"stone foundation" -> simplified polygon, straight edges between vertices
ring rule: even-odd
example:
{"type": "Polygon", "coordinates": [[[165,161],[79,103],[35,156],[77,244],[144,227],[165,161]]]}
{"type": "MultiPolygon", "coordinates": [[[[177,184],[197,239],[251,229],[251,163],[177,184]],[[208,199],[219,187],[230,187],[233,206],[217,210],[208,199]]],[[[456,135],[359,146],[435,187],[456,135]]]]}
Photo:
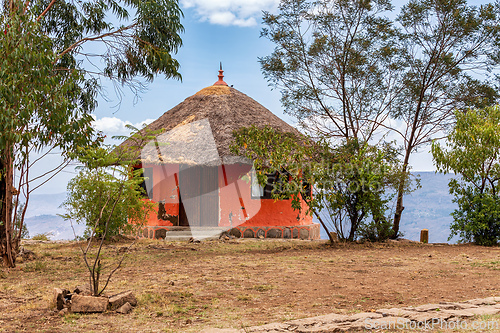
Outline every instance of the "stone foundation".
{"type": "Polygon", "coordinates": [[[310,240],[315,239],[320,239],[320,224],[310,224],[312,225],[289,226],[266,226],[250,227],[240,226],[230,229],[227,233],[237,238],[271,238],[294,239],[310,240]]]}
{"type": "MultiPolygon", "coordinates": [[[[219,234],[225,233],[236,238],[263,238],[286,239],[298,239],[307,240],[320,239],[320,224],[315,224],[310,225],[288,226],[240,226],[229,229],[225,228],[205,228],[197,230],[198,234],[204,230],[211,234],[215,234],[214,230],[219,234]]],[[[159,239],[163,239],[167,236],[172,237],[179,236],[179,238],[184,237],[189,237],[192,229],[188,227],[170,226],[145,226],[137,233],[137,237],[142,238],[159,239]]]]}

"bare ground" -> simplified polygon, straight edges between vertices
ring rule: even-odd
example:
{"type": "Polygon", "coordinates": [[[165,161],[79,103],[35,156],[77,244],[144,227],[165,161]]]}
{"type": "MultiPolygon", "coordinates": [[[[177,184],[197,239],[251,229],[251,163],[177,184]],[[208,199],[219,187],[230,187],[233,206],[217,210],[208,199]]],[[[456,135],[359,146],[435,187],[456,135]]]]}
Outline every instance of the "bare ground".
{"type": "MultiPolygon", "coordinates": [[[[86,271],[76,243],[30,243],[24,247],[37,253],[37,259],[18,264],[16,269],[0,271],[0,332],[197,332],[206,327],[230,327],[239,328],[331,313],[353,313],[381,308],[415,305],[445,301],[462,301],[479,297],[500,296],[500,247],[491,248],[468,245],[426,245],[413,243],[363,244],[336,244],[331,246],[321,241],[278,241],[262,240],[212,241],[195,243],[142,240],[135,244],[123,262],[123,266],[113,277],[106,294],[133,289],[140,303],[131,314],[123,315],[112,313],[83,315],[71,314],[61,317],[52,309],[51,296],[54,287],[71,289],[88,281],[86,271]]],[[[104,261],[109,264],[121,258],[121,250],[132,242],[126,240],[105,245],[104,261]]]]}

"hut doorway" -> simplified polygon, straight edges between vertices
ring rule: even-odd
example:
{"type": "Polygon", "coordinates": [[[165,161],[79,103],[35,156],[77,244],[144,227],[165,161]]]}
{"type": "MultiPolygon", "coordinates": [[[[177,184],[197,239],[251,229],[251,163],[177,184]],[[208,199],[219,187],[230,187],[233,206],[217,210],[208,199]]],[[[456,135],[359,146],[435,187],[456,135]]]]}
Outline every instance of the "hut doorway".
{"type": "Polygon", "coordinates": [[[179,187],[180,191],[179,204],[179,226],[204,227],[217,227],[219,220],[218,166],[193,166],[182,164],[179,167],[179,187]]]}

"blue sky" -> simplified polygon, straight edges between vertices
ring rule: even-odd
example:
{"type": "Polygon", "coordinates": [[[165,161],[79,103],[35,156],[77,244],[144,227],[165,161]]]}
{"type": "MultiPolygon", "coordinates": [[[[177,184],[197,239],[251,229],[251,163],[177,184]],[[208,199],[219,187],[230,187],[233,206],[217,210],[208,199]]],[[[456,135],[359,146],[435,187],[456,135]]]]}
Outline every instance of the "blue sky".
{"type": "MultiPolygon", "coordinates": [[[[118,101],[111,85],[105,85],[110,100],[99,98],[99,105],[95,113],[96,119],[96,128],[103,131],[107,136],[128,134],[124,124],[140,126],[141,122],[154,120],[176,105],[203,88],[213,84],[217,79],[219,62],[223,63],[225,80],[228,84],[258,101],[278,116],[293,125],[295,120],[284,114],[280,101],[280,92],[271,90],[261,72],[258,58],[272,53],[273,45],[268,41],[260,37],[262,10],[276,11],[278,0],[180,0],[184,15],[183,24],[186,31],[182,34],[183,44],[176,57],[181,65],[182,81],[168,80],[159,75],[138,100],[125,87],[123,99],[117,108],[118,101]]],[[[73,168],[69,168],[46,185],[40,188],[36,193],[59,193],[65,191],[67,181],[75,175],[73,168]]],[[[428,149],[423,149],[419,153],[413,155],[411,162],[414,171],[429,171],[434,169],[428,149]]],[[[52,160],[40,165],[40,173],[51,163],[58,163],[58,157],[53,155],[52,160]]],[[[395,2],[396,7],[404,2],[395,2]]]]}
{"type": "MultiPolygon", "coordinates": [[[[180,3],[194,4],[194,7],[183,7],[185,17],[183,21],[185,32],[182,36],[183,44],[176,57],[181,65],[180,71],[183,77],[182,82],[175,80],[167,80],[159,75],[146,92],[141,95],[141,99],[134,104],[134,96],[127,91],[119,109],[115,108],[116,98],[111,103],[101,99],[96,114],[97,118],[114,117],[136,124],[148,118],[155,119],[168,110],[203,88],[216,82],[220,61],[223,65],[225,81],[230,85],[253,98],[290,123],[294,120],[283,115],[279,101],[280,95],[278,91],[272,91],[261,73],[258,58],[272,53],[273,45],[265,39],[259,38],[261,10],[255,4],[262,3],[261,8],[273,9],[276,5],[274,0],[239,1],[235,0],[220,1],[216,0],[187,0],[180,3]],[[209,2],[220,3],[220,7],[197,5],[209,2]]],[[[108,93],[112,98],[113,91],[108,93]]],[[[106,129],[104,124],[99,128],[106,129]]]]}

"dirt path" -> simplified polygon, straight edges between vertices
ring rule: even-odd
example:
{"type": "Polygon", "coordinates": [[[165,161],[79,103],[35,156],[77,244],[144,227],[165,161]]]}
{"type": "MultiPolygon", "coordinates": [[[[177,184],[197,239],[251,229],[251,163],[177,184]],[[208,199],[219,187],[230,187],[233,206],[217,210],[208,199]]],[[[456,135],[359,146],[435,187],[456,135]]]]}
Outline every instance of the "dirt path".
{"type": "MultiPolygon", "coordinates": [[[[140,303],[131,315],[121,316],[113,314],[85,315],[70,314],[62,318],[50,309],[50,295],[54,287],[72,288],[88,280],[76,244],[32,244],[25,246],[37,254],[36,260],[20,264],[16,270],[0,273],[0,331],[59,332],[123,332],[197,332],[206,327],[246,327],[334,313],[346,315],[386,308],[445,302],[455,302],[500,295],[500,248],[489,248],[466,245],[454,246],[412,244],[337,244],[332,247],[323,242],[250,240],[246,241],[187,243],[165,243],[161,241],[140,241],[127,257],[122,268],[112,280],[108,293],[132,289],[136,294],[140,303]]],[[[119,258],[121,248],[126,246],[127,242],[107,244],[104,260],[108,263],[119,258]]]]}

